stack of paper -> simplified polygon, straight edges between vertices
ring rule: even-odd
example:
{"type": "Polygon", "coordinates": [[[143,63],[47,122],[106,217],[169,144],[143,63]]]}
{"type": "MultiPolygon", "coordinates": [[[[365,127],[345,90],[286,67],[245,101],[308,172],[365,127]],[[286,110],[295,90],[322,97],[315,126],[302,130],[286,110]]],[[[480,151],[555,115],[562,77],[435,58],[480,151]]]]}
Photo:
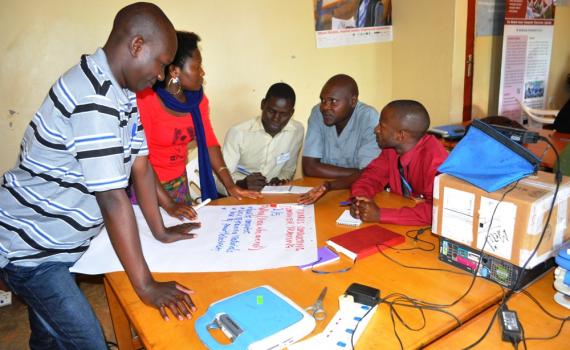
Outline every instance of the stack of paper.
{"type": "Polygon", "coordinates": [[[311,190],[312,188],[313,187],[297,186],[287,186],[289,185],[281,186],[270,186],[268,185],[263,187],[261,193],[266,194],[303,194],[311,190]]]}
{"type": "Polygon", "coordinates": [[[363,222],[359,219],[355,218],[351,215],[349,210],[344,210],[344,211],[341,215],[337,220],[336,223],[341,225],[356,226],[360,226],[363,222]]]}

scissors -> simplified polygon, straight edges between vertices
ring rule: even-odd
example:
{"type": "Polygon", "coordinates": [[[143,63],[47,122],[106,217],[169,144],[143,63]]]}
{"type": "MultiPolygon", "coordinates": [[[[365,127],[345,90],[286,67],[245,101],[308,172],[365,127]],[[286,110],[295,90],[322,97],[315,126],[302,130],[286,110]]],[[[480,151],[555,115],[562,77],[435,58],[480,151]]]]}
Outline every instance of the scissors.
{"type": "Polygon", "coordinates": [[[326,312],[323,307],[323,301],[327,292],[327,287],[324,287],[323,289],[316,300],[315,303],[305,308],[305,311],[315,318],[314,319],[318,321],[323,320],[325,319],[327,315],[326,312]]]}

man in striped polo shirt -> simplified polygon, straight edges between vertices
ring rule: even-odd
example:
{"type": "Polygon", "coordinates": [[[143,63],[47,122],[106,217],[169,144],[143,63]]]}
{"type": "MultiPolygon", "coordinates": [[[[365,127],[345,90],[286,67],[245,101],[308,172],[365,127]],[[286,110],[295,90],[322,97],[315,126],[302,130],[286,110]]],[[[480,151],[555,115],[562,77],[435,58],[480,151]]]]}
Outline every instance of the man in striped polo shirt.
{"type": "Polygon", "coordinates": [[[177,46],[174,26],[157,6],[147,3],[135,3],[124,8],[117,13],[108,42],[93,54],[81,57],[80,63],[58,79],[28,126],[23,139],[18,164],[4,175],[0,190],[0,272],[7,285],[28,304],[32,334],[30,340],[30,348],[106,349],[105,341],[99,324],[89,304],[80,291],[68,269],[88,247],[90,240],[105,224],[114,247],[136,292],[144,302],[159,309],[163,318],[167,319],[166,305],[178,319],[189,318],[195,308],[189,296],[192,291],[174,282],[158,283],[152,277],[143,256],[133,209],[125,191],[132,170],[134,184],[142,211],[155,237],[161,241],[168,242],[195,237],[188,233],[193,226],[189,224],[165,228],[158,208],[152,168],[147,160],[147,146],[137,110],[135,92],[146,88],[164,78],[164,67],[173,60],[177,46]]]}

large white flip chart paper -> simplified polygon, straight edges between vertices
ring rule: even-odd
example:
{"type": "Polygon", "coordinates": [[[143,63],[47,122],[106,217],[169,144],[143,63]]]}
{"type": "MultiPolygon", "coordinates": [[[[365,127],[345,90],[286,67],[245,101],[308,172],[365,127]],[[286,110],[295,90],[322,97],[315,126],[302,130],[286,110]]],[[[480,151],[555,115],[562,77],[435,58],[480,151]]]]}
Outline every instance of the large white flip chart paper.
{"type": "MultiPolygon", "coordinates": [[[[193,231],[198,236],[193,239],[165,244],[156,240],[150,231],[138,206],[134,206],[144,256],[152,272],[209,272],[257,270],[302,265],[317,260],[317,247],[314,206],[301,206],[294,204],[285,204],[269,205],[262,205],[212,206],[203,207],[198,212],[199,220],[203,226],[193,231]]],[[[76,262],[70,271],[87,274],[97,274],[123,270],[109,239],[106,228],[93,239],[89,248],[83,256],[76,262]]],[[[170,217],[162,210],[165,226],[178,225],[180,221],[170,217]]]]}

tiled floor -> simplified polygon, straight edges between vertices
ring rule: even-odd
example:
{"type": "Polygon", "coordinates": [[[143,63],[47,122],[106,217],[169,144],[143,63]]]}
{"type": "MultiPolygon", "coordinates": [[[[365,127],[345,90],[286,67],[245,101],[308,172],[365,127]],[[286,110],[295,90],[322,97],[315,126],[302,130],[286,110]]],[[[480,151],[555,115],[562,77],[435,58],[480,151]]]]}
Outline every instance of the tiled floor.
{"type": "MultiPolygon", "coordinates": [[[[26,305],[24,304],[12,294],[12,305],[6,306],[0,308],[0,348],[3,350],[14,350],[29,349],[28,342],[30,332],[26,305]]],[[[94,309],[102,325],[106,340],[115,344],[115,337],[112,326],[110,315],[101,276],[82,276],[78,279],[81,288],[94,309]]],[[[116,347],[110,347],[111,350],[116,347]]]]}

